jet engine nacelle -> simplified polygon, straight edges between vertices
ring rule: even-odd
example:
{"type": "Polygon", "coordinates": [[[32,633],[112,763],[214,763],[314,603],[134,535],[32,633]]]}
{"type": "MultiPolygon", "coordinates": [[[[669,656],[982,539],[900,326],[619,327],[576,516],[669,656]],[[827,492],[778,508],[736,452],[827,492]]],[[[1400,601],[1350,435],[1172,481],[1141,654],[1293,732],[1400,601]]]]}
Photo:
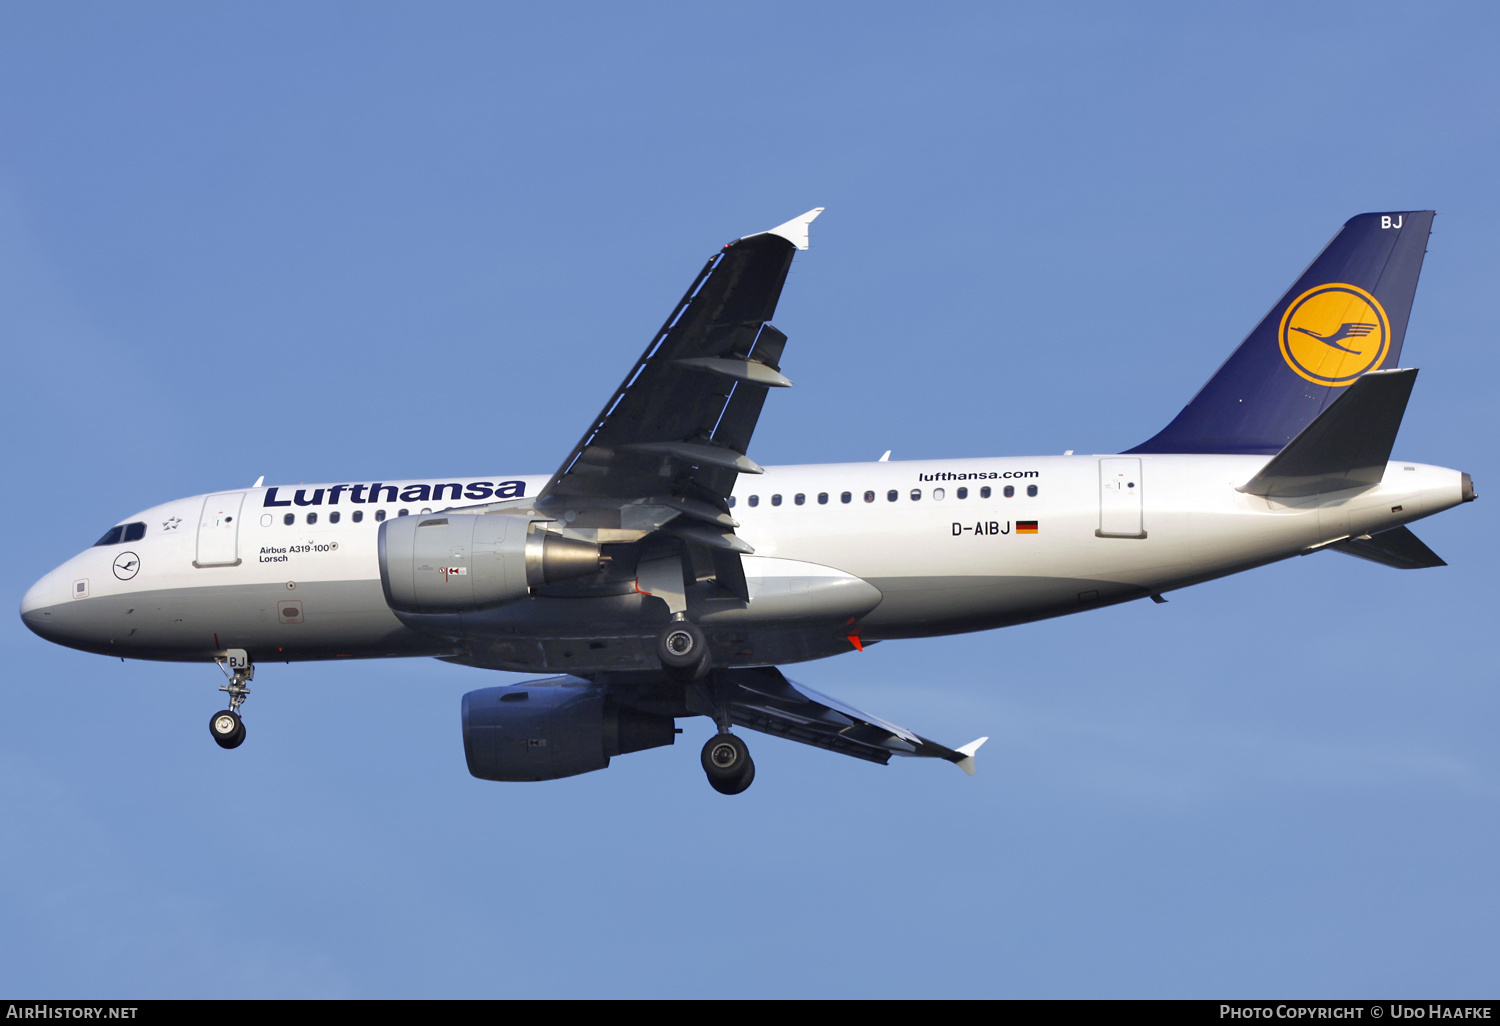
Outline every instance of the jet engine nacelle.
{"type": "Polygon", "coordinates": [[[549,533],[528,516],[507,514],[441,514],[400,517],[383,522],[379,531],[379,568],[387,602],[394,610],[410,613],[457,613],[491,607],[526,596],[532,587],[595,573],[600,568],[600,546],[549,533]]]}
{"type": "Polygon", "coordinates": [[[462,719],[465,754],[470,773],[477,778],[498,781],[535,781],[561,778],[606,768],[612,756],[673,744],[676,732],[672,717],[652,715],[618,704],[592,683],[575,677],[556,677],[509,686],[485,688],[462,696],[462,719]]]}

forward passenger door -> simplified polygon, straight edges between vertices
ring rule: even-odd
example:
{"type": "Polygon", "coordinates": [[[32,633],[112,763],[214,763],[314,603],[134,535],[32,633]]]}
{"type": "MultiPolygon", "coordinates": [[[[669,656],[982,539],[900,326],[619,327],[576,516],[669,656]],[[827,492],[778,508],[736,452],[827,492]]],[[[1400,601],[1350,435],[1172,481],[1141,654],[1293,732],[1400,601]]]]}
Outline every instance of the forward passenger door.
{"type": "Polygon", "coordinates": [[[234,566],[240,563],[237,551],[237,540],[240,523],[240,513],[245,492],[212,494],[205,498],[200,517],[194,567],[234,566]]]}

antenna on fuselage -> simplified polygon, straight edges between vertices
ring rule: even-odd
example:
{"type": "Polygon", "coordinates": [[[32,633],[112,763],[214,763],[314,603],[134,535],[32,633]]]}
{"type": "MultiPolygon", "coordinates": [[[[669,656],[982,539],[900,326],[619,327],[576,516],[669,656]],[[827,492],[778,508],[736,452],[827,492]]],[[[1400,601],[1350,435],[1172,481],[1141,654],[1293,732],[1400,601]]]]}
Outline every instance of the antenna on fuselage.
{"type": "Polygon", "coordinates": [[[262,475],[257,478],[257,479],[252,488],[260,488],[263,484],[266,476],[262,475]]]}
{"type": "Polygon", "coordinates": [[[891,454],[891,450],[886,450],[884,454],[879,458],[878,462],[888,462],[890,458],[891,454]]]}

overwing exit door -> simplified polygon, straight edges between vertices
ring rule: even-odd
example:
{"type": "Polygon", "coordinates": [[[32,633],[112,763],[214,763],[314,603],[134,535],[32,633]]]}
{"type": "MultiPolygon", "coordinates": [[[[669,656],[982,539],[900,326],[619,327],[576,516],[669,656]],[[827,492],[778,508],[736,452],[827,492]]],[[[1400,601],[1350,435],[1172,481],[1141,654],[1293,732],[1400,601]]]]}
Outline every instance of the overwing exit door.
{"type": "Polygon", "coordinates": [[[1146,537],[1142,519],[1142,496],[1141,459],[1134,457],[1113,457],[1099,460],[1100,486],[1100,525],[1095,534],[1100,537],[1141,538],[1146,537]]]}
{"type": "Polygon", "coordinates": [[[194,566],[199,567],[231,566],[239,564],[237,544],[241,507],[245,492],[212,494],[205,498],[200,517],[194,566]]]}

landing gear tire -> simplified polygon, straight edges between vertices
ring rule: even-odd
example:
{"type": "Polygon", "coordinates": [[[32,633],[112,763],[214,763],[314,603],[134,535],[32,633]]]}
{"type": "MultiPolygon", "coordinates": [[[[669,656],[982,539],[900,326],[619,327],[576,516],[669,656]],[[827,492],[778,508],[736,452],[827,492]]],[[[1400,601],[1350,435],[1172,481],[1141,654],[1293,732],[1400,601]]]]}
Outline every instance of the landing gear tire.
{"type": "Polygon", "coordinates": [[[696,680],[705,676],[712,665],[711,654],[706,636],[696,624],[686,620],[679,620],[667,625],[659,635],[657,641],[657,654],[660,662],[672,675],[680,678],[696,680]]]}
{"type": "Polygon", "coordinates": [[[244,742],[246,734],[244,725],[238,714],[231,710],[223,710],[211,716],[210,731],[216,743],[224,749],[234,749],[244,742]]]}
{"type": "Polygon", "coordinates": [[[709,740],[702,750],[701,761],[711,786],[721,794],[732,795],[741,793],[747,789],[753,781],[755,773],[754,763],[744,742],[734,734],[720,733],[709,740]]]}
{"type": "Polygon", "coordinates": [[[753,761],[748,759],[738,780],[728,785],[723,786],[713,785],[720,793],[728,795],[738,794],[748,789],[755,777],[755,765],[753,761]]]}

